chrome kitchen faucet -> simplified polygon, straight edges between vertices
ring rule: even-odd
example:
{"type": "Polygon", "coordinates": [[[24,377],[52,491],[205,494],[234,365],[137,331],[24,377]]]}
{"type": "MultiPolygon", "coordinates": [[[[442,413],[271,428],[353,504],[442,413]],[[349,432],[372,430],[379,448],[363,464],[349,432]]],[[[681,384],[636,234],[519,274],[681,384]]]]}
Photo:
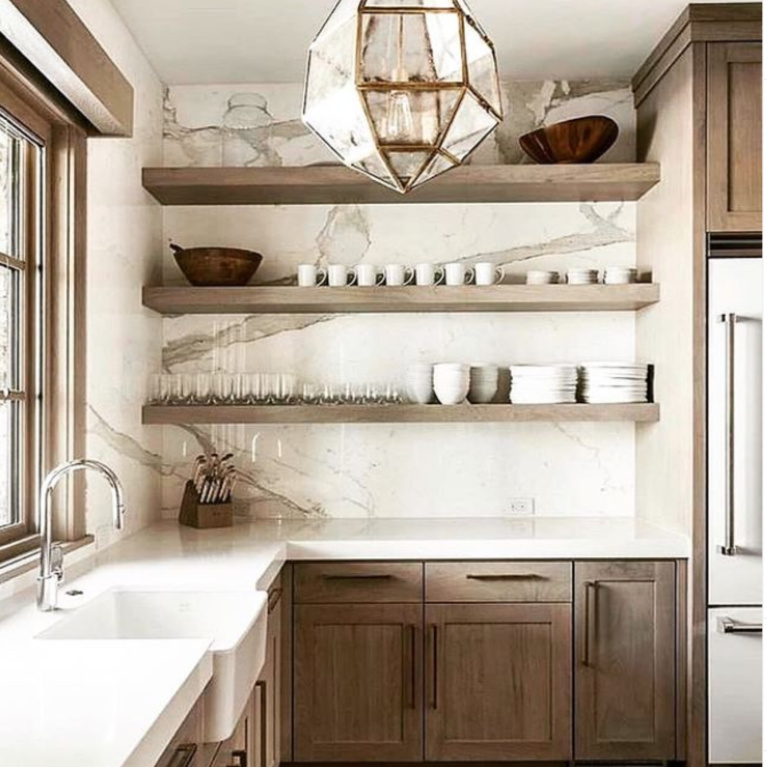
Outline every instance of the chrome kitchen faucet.
{"type": "Polygon", "coordinates": [[[116,529],[121,530],[123,526],[123,516],[125,512],[122,484],[113,470],[101,462],[84,459],[79,459],[62,464],[51,471],[43,481],[39,499],[39,522],[42,541],[40,569],[37,585],[37,603],[38,609],[45,612],[55,610],[57,605],[58,586],[63,577],[63,554],[59,544],[52,544],[52,506],[51,502],[53,491],[60,480],[69,474],[82,469],[89,469],[99,472],[108,482],[112,491],[114,525],[116,529]]]}

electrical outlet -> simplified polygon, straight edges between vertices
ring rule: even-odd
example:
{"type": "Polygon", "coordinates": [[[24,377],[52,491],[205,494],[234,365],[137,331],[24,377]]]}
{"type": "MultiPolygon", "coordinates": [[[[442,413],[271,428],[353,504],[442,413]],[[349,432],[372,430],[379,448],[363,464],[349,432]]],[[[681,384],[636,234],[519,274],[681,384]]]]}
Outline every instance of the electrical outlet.
{"type": "Polygon", "coordinates": [[[532,516],[535,512],[535,505],[534,498],[515,498],[510,500],[509,514],[513,516],[532,516]]]}

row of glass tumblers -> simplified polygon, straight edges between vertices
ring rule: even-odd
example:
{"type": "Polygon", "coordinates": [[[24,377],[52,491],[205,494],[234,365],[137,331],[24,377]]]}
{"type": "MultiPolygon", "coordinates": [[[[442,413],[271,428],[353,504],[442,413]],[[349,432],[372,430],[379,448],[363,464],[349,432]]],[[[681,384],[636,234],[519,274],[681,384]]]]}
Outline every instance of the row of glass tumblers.
{"type": "Polygon", "coordinates": [[[156,374],[152,376],[150,386],[149,405],[208,405],[215,404],[251,405],[326,404],[397,404],[402,402],[399,385],[395,383],[347,383],[339,384],[308,382],[300,382],[294,374],[284,373],[247,373],[237,374],[215,373],[195,373],[191,374],[156,374]]]}

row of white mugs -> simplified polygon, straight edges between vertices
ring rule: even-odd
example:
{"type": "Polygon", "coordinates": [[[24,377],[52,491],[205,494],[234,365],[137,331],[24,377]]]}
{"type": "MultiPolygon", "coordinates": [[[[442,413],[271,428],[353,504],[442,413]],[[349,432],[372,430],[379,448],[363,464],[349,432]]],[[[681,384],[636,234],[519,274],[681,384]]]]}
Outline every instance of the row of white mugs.
{"type": "Polygon", "coordinates": [[[351,267],[340,264],[331,264],[324,268],[311,264],[300,264],[297,271],[298,285],[302,287],[318,287],[326,284],[332,287],[343,287],[356,285],[362,287],[396,286],[400,287],[414,284],[418,286],[433,286],[443,284],[450,286],[459,286],[473,284],[481,286],[488,286],[500,283],[505,277],[504,267],[488,262],[480,262],[472,266],[459,262],[443,264],[424,263],[411,267],[400,264],[391,264],[380,267],[370,264],[361,264],[351,267]]]}
{"type": "MultiPolygon", "coordinates": [[[[361,287],[402,286],[412,285],[423,286],[433,286],[437,285],[460,286],[466,285],[489,286],[501,283],[506,277],[505,267],[489,262],[480,262],[470,266],[461,262],[454,262],[443,265],[424,263],[411,267],[400,264],[391,264],[381,267],[370,264],[361,264],[351,267],[341,264],[331,264],[324,268],[311,264],[298,265],[297,278],[299,287],[318,287],[326,284],[332,287],[343,287],[356,285],[361,287]]],[[[565,282],[574,285],[595,284],[601,281],[608,285],[629,284],[637,282],[637,269],[629,267],[607,267],[601,275],[599,270],[588,268],[570,268],[563,277],[555,271],[529,270],[526,275],[527,284],[538,285],[565,282]]]]}

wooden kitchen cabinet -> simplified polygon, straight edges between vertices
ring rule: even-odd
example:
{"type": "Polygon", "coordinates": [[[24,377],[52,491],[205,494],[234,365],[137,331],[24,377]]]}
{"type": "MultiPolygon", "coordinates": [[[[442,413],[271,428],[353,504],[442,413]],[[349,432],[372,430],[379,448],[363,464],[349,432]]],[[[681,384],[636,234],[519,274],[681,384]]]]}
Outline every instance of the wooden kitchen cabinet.
{"type": "Polygon", "coordinates": [[[572,667],[571,608],[569,604],[433,604],[426,607],[427,645],[426,760],[497,761],[520,760],[570,760],[572,756],[572,667]]]}
{"type": "Polygon", "coordinates": [[[762,48],[761,42],[716,42],[707,44],[708,82],[707,119],[708,171],[707,191],[708,201],[708,230],[714,232],[760,232],[762,228],[762,48]]]}
{"type": "Polygon", "coordinates": [[[675,731],[675,562],[589,562],[575,564],[576,673],[575,678],[575,760],[673,760],[676,754],[675,731]]]}
{"type": "Polygon", "coordinates": [[[422,604],[300,604],[295,607],[294,643],[294,759],[298,762],[335,762],[342,761],[375,762],[418,761],[423,758],[423,723],[422,604]]]}

